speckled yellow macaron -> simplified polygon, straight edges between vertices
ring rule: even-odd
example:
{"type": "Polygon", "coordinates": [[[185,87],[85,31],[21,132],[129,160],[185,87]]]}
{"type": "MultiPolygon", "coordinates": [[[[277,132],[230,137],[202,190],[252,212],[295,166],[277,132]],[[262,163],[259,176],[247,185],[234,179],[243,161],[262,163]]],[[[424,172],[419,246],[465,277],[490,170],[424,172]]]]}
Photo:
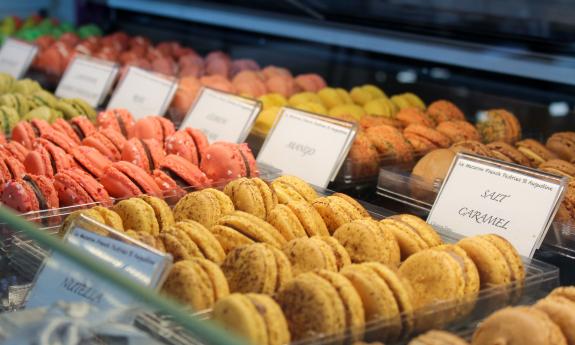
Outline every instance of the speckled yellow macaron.
{"type": "Polygon", "coordinates": [[[153,207],[140,198],[129,198],[131,199],[122,200],[115,205],[112,209],[119,214],[122,219],[125,228],[149,233],[153,235],[158,235],[160,231],[160,227],[153,207]]]}
{"type": "Polygon", "coordinates": [[[283,247],[283,251],[291,263],[294,276],[296,276],[302,273],[318,269],[326,269],[332,271],[338,271],[338,265],[335,254],[330,245],[318,237],[312,237],[310,238],[305,237],[295,239],[289,242],[283,247]]]}
{"type": "Polygon", "coordinates": [[[486,239],[478,236],[464,238],[456,244],[463,249],[475,264],[479,273],[481,287],[489,287],[509,284],[512,280],[512,275],[511,270],[504,256],[498,248],[486,239]]]}
{"type": "Polygon", "coordinates": [[[270,188],[266,182],[258,178],[239,178],[228,183],[224,188],[224,192],[232,201],[234,203],[235,209],[249,213],[262,219],[266,219],[273,208],[278,204],[277,197],[274,191],[270,188]]]}
{"type": "Polygon", "coordinates": [[[218,219],[234,211],[234,205],[227,195],[218,190],[209,188],[200,191],[189,193],[179,200],[173,210],[175,221],[179,221],[189,219],[196,221],[208,228],[214,225],[218,219]]]}
{"type": "Polygon", "coordinates": [[[174,224],[173,228],[177,229],[184,235],[196,244],[203,257],[212,261],[218,264],[222,263],[225,257],[225,251],[215,236],[201,224],[192,220],[185,220],[174,224]]]}
{"type": "Polygon", "coordinates": [[[313,236],[317,235],[322,236],[328,236],[329,234],[328,228],[320,214],[318,212],[312,205],[305,201],[293,201],[286,204],[293,212],[296,215],[308,236],[313,236]]]}
{"type": "Polygon", "coordinates": [[[307,237],[307,234],[302,224],[296,214],[286,205],[282,204],[278,204],[272,209],[267,218],[267,221],[278,230],[287,241],[289,241],[298,237],[307,237]]]}
{"type": "Polygon", "coordinates": [[[397,266],[400,261],[400,248],[396,239],[391,231],[381,226],[377,221],[369,219],[358,219],[343,225],[334,232],[333,236],[347,251],[353,263],[359,263],[369,261],[376,261],[393,266],[397,266]]]}
{"type": "Polygon", "coordinates": [[[160,231],[173,225],[175,221],[172,211],[168,205],[164,200],[157,197],[146,195],[142,195],[137,197],[144,201],[153,208],[156,218],[160,228],[160,231]]]}
{"type": "Polygon", "coordinates": [[[290,263],[285,254],[278,249],[269,245],[262,243],[255,243],[253,244],[245,245],[234,248],[226,257],[221,267],[229,283],[230,288],[232,292],[241,292],[245,293],[250,292],[256,293],[273,294],[284,286],[292,277],[292,271],[290,263]]]}

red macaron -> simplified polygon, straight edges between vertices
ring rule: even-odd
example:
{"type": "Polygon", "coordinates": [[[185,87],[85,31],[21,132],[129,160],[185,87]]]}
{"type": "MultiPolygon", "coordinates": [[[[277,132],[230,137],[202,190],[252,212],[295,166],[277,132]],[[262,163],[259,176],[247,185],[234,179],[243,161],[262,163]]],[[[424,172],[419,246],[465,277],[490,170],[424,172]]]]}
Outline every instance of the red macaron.
{"type": "Polygon", "coordinates": [[[121,155],[123,147],[127,141],[125,137],[119,132],[109,128],[98,131],[86,138],[82,141],[82,145],[93,147],[109,159],[113,161],[117,161],[121,159],[121,155]]]}
{"type": "Polygon", "coordinates": [[[59,207],[59,202],[58,195],[54,187],[53,180],[45,176],[31,175],[26,175],[21,178],[9,181],[4,186],[1,199],[3,204],[21,213],[43,210],[47,210],[59,207]]]}
{"type": "Polygon", "coordinates": [[[10,155],[22,162],[23,162],[27,155],[30,150],[23,146],[23,145],[16,141],[10,141],[5,144],[0,145],[0,152],[2,152],[6,154],[6,155],[10,155]]]}
{"type": "Polygon", "coordinates": [[[166,154],[175,154],[184,158],[196,165],[199,165],[203,151],[210,145],[207,138],[203,132],[199,130],[191,128],[187,128],[185,129],[179,130],[165,139],[165,146],[166,154]]]}
{"type": "Polygon", "coordinates": [[[112,164],[112,161],[110,160],[96,149],[92,147],[88,146],[81,145],[76,147],[72,150],[71,154],[77,166],[82,168],[82,169],[96,178],[99,178],[107,167],[112,164]]]}
{"type": "Polygon", "coordinates": [[[69,121],[59,118],[52,124],[52,128],[56,130],[65,134],[72,139],[73,139],[76,144],[80,144],[83,139],[96,132],[96,128],[92,122],[88,118],[84,116],[77,116],[69,121]]]}
{"type": "Polygon", "coordinates": [[[100,203],[105,206],[112,206],[112,201],[106,190],[101,183],[97,181],[94,177],[83,170],[79,169],[69,169],[56,174],[54,178],[54,186],[58,194],[60,205],[64,207],[67,206],[71,206],[95,203],[100,203]]]}
{"type": "Polygon", "coordinates": [[[36,140],[36,149],[29,152],[23,163],[28,173],[36,175],[43,175],[51,178],[60,171],[69,169],[75,166],[75,164],[72,157],[59,147],[48,141],[40,138],[36,140]]]}
{"type": "Polygon", "coordinates": [[[125,198],[145,194],[158,196],[162,196],[162,191],[151,176],[143,169],[132,163],[123,161],[119,161],[112,164],[105,169],[100,181],[112,197],[119,198],[125,198]]]}
{"type": "Polygon", "coordinates": [[[26,171],[24,165],[18,160],[11,155],[7,155],[1,152],[0,153],[0,182],[3,183],[8,181],[14,179],[20,178],[25,175],[26,171]]]}
{"type": "Polygon", "coordinates": [[[21,144],[25,147],[29,149],[33,149],[34,140],[44,134],[53,130],[49,123],[47,121],[39,119],[35,119],[30,121],[22,121],[17,124],[12,131],[11,136],[11,140],[17,142],[21,144]]]}
{"type": "Polygon", "coordinates": [[[163,143],[168,136],[172,135],[175,131],[174,124],[169,120],[165,118],[158,116],[147,116],[137,121],[134,127],[134,136],[141,139],[154,139],[158,141],[163,143]]]}
{"type": "Polygon", "coordinates": [[[105,111],[99,113],[97,119],[97,124],[100,129],[110,128],[119,132],[126,138],[131,138],[133,134],[133,130],[135,123],[135,121],[132,115],[129,111],[125,109],[118,108],[105,111]]]}
{"type": "Polygon", "coordinates": [[[157,169],[153,173],[154,179],[163,191],[165,196],[175,194],[178,196],[183,196],[189,188],[195,190],[211,186],[211,180],[195,165],[181,156],[173,155],[168,155],[157,169]]]}
{"type": "Polygon", "coordinates": [[[124,146],[122,152],[122,160],[130,162],[142,168],[147,172],[150,173],[160,165],[165,156],[162,144],[153,139],[143,139],[133,138],[128,140],[124,146]]]}
{"type": "Polygon", "coordinates": [[[59,147],[65,151],[65,152],[70,153],[77,144],[76,142],[65,134],[61,132],[55,130],[51,130],[46,132],[41,135],[41,137],[36,139],[33,145],[33,149],[37,146],[39,141],[46,140],[59,147]]]}
{"type": "Polygon", "coordinates": [[[200,168],[214,183],[219,185],[236,178],[243,177],[255,177],[259,176],[256,161],[252,153],[247,144],[236,144],[224,142],[217,142],[207,147],[203,153],[200,168]]]}

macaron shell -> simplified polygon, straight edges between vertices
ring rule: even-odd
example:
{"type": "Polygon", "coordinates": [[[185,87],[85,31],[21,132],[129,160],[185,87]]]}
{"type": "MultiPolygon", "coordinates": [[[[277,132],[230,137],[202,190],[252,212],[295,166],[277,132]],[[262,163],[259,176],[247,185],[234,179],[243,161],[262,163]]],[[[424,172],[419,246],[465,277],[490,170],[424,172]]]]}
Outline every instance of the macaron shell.
{"type": "Polygon", "coordinates": [[[232,292],[241,292],[245,293],[249,292],[271,294],[275,293],[276,284],[276,280],[278,276],[277,266],[273,252],[262,243],[256,243],[248,245],[240,246],[235,248],[229,252],[221,267],[227,279],[232,292]]]}
{"type": "Polygon", "coordinates": [[[176,155],[167,155],[162,161],[159,167],[159,169],[165,172],[168,170],[173,173],[189,186],[195,189],[200,189],[211,185],[211,180],[207,177],[205,173],[196,166],[184,158],[176,155]]]}
{"type": "Polygon", "coordinates": [[[196,145],[194,140],[187,131],[180,130],[165,139],[165,149],[167,154],[175,154],[180,156],[186,159],[195,165],[199,165],[200,157],[199,149],[196,145]]]}
{"type": "Polygon", "coordinates": [[[268,344],[268,335],[265,320],[259,313],[255,305],[251,302],[247,296],[240,294],[232,294],[217,302],[214,306],[212,314],[215,322],[224,329],[235,335],[244,339],[253,344],[268,344]]]}
{"type": "Polygon", "coordinates": [[[217,220],[223,215],[218,199],[210,193],[205,190],[201,191],[189,193],[179,200],[173,210],[175,221],[180,221],[188,219],[194,220],[209,229],[216,224],[217,220]]]}
{"type": "Polygon", "coordinates": [[[155,217],[157,221],[159,226],[160,232],[164,229],[166,229],[174,225],[175,221],[171,210],[167,203],[162,199],[154,196],[146,195],[140,195],[138,198],[142,200],[152,207],[154,211],[155,217]]]}
{"type": "Polygon", "coordinates": [[[199,311],[207,309],[211,307],[215,301],[213,290],[210,285],[209,277],[201,268],[187,261],[181,261],[174,264],[165,282],[162,287],[162,292],[189,306],[195,311],[199,311]],[[195,288],[190,288],[191,285],[195,288]]]}
{"type": "Polygon", "coordinates": [[[124,230],[123,222],[119,214],[112,210],[108,208],[100,206],[96,206],[91,209],[93,210],[99,213],[99,214],[104,220],[105,224],[119,231],[123,232],[124,230]]]}
{"type": "Polygon", "coordinates": [[[268,345],[280,345],[289,344],[291,336],[290,335],[287,322],[279,305],[269,296],[261,294],[254,294],[250,293],[245,295],[256,307],[256,308],[265,322],[268,336],[268,345]]]}
{"type": "Polygon", "coordinates": [[[369,213],[362,204],[361,204],[355,199],[346,194],[340,193],[335,193],[331,195],[342,199],[348,203],[358,211],[361,217],[370,217],[369,213]]]}
{"type": "Polygon", "coordinates": [[[13,180],[7,182],[4,186],[2,193],[2,204],[11,208],[20,213],[26,213],[32,211],[37,211],[40,209],[39,202],[34,192],[28,184],[22,180],[13,180]]]}
{"type": "Polygon", "coordinates": [[[329,245],[335,257],[336,261],[337,271],[341,270],[344,267],[351,264],[351,259],[346,249],[340,244],[338,240],[333,237],[329,236],[316,236],[328,245],[329,245]]]}
{"type": "Polygon", "coordinates": [[[312,204],[313,206],[322,217],[330,233],[333,234],[335,230],[341,226],[354,220],[351,216],[347,214],[341,205],[334,202],[326,197],[322,197],[314,200],[312,204]]]}
{"type": "Polygon", "coordinates": [[[323,236],[329,236],[330,234],[326,225],[323,219],[316,209],[311,205],[304,201],[293,201],[286,204],[293,212],[296,215],[308,236],[312,236],[316,235],[323,236]]]}
{"type": "Polygon", "coordinates": [[[400,214],[389,217],[393,219],[398,219],[408,224],[418,232],[418,233],[427,244],[430,247],[438,246],[443,244],[441,237],[438,232],[436,232],[434,228],[422,219],[414,215],[408,214],[400,214]]]}
{"type": "Polygon", "coordinates": [[[387,218],[380,221],[380,224],[385,228],[392,232],[398,242],[401,252],[401,259],[404,260],[410,256],[422,250],[429,248],[428,244],[420,237],[416,230],[406,223],[391,218],[387,218]]]}
{"type": "Polygon", "coordinates": [[[75,161],[77,165],[95,177],[100,178],[104,174],[104,170],[113,163],[107,157],[102,154],[96,149],[92,147],[80,145],[76,147],[72,150],[71,154],[75,161]]]}
{"type": "Polygon", "coordinates": [[[308,183],[301,179],[295,176],[287,175],[282,175],[274,180],[285,184],[289,186],[302,196],[306,201],[311,202],[318,198],[318,194],[308,183]]]}
{"type": "Polygon", "coordinates": [[[298,238],[289,242],[283,247],[283,251],[290,261],[291,262],[293,275],[296,276],[300,274],[318,269],[324,269],[335,272],[338,270],[336,258],[330,246],[318,238],[313,237],[311,238],[298,238]]]}
{"type": "Polygon", "coordinates": [[[221,269],[219,265],[207,259],[198,258],[194,258],[190,260],[202,269],[207,274],[210,279],[212,288],[214,292],[214,297],[216,301],[229,295],[230,293],[228,283],[224,274],[221,269]]]}
{"type": "Polygon", "coordinates": [[[500,285],[505,285],[511,283],[511,272],[506,260],[502,253],[492,244],[488,241],[479,237],[469,237],[461,240],[456,244],[464,249],[470,258],[472,259],[476,266],[480,275],[481,287],[488,287],[500,285]]]}
{"type": "Polygon", "coordinates": [[[228,226],[220,225],[214,225],[209,229],[211,233],[215,236],[220,243],[225,252],[228,253],[235,248],[239,246],[251,244],[256,243],[252,239],[237,231],[233,228],[228,226]]]}
{"type": "Polygon", "coordinates": [[[554,296],[563,297],[573,302],[575,302],[575,287],[571,286],[565,287],[559,287],[554,289],[549,295],[550,296],[554,296]]]}
{"type": "MultiPolygon", "coordinates": [[[[157,196],[161,196],[162,192],[151,176],[142,169],[135,165],[127,162],[120,161],[112,164],[111,166],[123,173],[126,177],[130,179],[130,182],[135,181],[141,192],[137,194],[145,194],[157,196]]],[[[103,176],[102,179],[102,184],[104,184],[103,181],[103,176]]]]}
{"type": "Polygon", "coordinates": [[[141,199],[135,198],[131,198],[126,200],[122,200],[116,204],[113,208],[114,211],[119,214],[123,221],[124,227],[127,229],[135,229],[133,230],[149,233],[155,236],[160,233],[160,229],[153,207],[141,199]]]}
{"type": "Polygon", "coordinates": [[[55,179],[55,186],[58,191],[58,194],[63,205],[70,206],[85,203],[83,195],[87,195],[88,199],[87,202],[98,202],[105,206],[111,206],[112,202],[107,192],[101,184],[90,175],[82,170],[78,169],[72,169],[56,174],[55,179]],[[66,203],[62,201],[67,200],[66,203]]]}
{"type": "Polygon", "coordinates": [[[154,139],[160,142],[164,142],[164,140],[175,132],[175,129],[173,123],[167,119],[163,118],[159,116],[149,116],[144,118],[137,121],[133,128],[134,132],[134,136],[141,139],[154,139]]]}
{"type": "Polygon", "coordinates": [[[272,210],[267,217],[267,221],[278,230],[287,241],[289,241],[298,237],[307,237],[307,234],[304,229],[298,218],[292,210],[287,206],[282,204],[278,204],[272,210]]]}
{"type": "Polygon", "coordinates": [[[223,191],[232,201],[234,203],[235,209],[249,213],[263,219],[267,218],[266,206],[264,202],[264,198],[257,185],[249,179],[245,178],[240,178],[227,183],[223,191]]]}
{"type": "Polygon", "coordinates": [[[213,234],[201,224],[191,220],[185,220],[175,224],[175,226],[183,232],[193,241],[195,242],[205,258],[210,260],[220,265],[224,260],[226,256],[224,249],[213,234]]]}

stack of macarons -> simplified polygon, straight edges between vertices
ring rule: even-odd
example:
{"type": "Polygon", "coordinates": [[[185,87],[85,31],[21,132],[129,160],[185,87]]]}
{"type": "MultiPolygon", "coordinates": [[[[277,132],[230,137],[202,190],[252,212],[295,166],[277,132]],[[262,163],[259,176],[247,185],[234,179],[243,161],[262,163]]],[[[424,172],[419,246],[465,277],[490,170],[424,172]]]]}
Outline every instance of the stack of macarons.
{"type": "Polygon", "coordinates": [[[177,200],[189,189],[197,189],[219,185],[235,178],[258,176],[258,170],[253,155],[247,145],[218,142],[210,145],[201,131],[189,128],[177,131],[169,120],[156,116],[146,117],[136,122],[128,111],[120,108],[99,113],[96,125],[87,116],[76,116],[67,121],[59,118],[51,124],[42,118],[18,123],[12,130],[12,140],[0,145],[0,168],[2,185],[13,180],[17,180],[26,175],[45,177],[53,181],[51,188],[56,190],[60,200],[49,204],[37,203],[21,205],[21,198],[14,194],[22,189],[8,189],[2,196],[2,202],[11,208],[24,212],[94,203],[111,204],[113,198],[122,198],[143,194],[171,197],[177,200]]]}
{"type": "Polygon", "coordinates": [[[471,345],[502,344],[547,345],[565,345],[575,343],[575,286],[556,288],[546,297],[538,301],[532,306],[525,306],[504,308],[492,314],[479,324],[474,333],[471,340],[471,345]]]}
{"type": "Polygon", "coordinates": [[[480,289],[493,287],[522,286],[525,274],[520,258],[514,248],[504,239],[495,235],[478,236],[464,239],[456,244],[444,244],[438,234],[422,219],[405,213],[376,221],[359,202],[344,194],[321,196],[303,180],[293,176],[282,176],[268,183],[258,178],[240,178],[228,183],[222,191],[210,188],[188,193],[171,209],[166,202],[156,197],[144,196],[122,200],[108,210],[118,215],[105,219],[101,211],[84,210],[78,212],[115,228],[161,251],[172,253],[177,267],[168,276],[162,291],[196,311],[213,308],[213,318],[231,330],[253,342],[265,344],[277,342],[248,327],[254,322],[275,334],[281,331],[281,339],[308,340],[321,335],[341,336],[351,340],[363,339],[366,327],[376,324],[381,326],[380,339],[392,341],[409,334],[417,327],[432,327],[469,313],[473,308],[480,289]],[[273,296],[275,322],[270,324],[252,317],[249,300],[254,295],[273,296]],[[446,302],[456,306],[451,308],[440,307],[441,314],[432,322],[424,323],[417,313],[446,302]],[[244,324],[231,323],[241,316],[253,318],[244,324]]]}

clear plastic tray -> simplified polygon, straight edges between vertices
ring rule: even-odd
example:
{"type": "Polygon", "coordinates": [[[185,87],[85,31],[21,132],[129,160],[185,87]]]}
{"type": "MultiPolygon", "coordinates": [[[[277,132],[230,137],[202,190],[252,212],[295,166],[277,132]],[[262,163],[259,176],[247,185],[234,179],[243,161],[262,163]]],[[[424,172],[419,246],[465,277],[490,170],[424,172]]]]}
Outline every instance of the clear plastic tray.
{"type": "MultiPolygon", "coordinates": [[[[558,269],[539,260],[523,258],[526,270],[526,278],[523,286],[518,286],[514,284],[507,286],[483,289],[476,300],[466,305],[449,302],[434,305],[417,312],[414,318],[415,327],[408,332],[404,332],[400,338],[392,341],[385,339],[386,330],[391,327],[391,322],[387,320],[382,320],[366,324],[365,341],[378,341],[385,340],[389,343],[400,342],[418,333],[434,328],[445,328],[455,331],[459,331],[468,329],[492,312],[507,305],[522,304],[528,304],[543,296],[557,286],[559,282],[558,269]],[[460,311],[464,309],[468,310],[463,315],[460,311]]],[[[31,281],[47,252],[30,241],[15,233],[12,237],[12,245],[7,253],[8,267],[13,274],[17,275],[19,284],[24,284],[31,281]]],[[[163,317],[156,315],[147,315],[146,321],[150,322],[149,327],[167,327],[171,335],[180,340],[194,338],[185,332],[171,327],[169,322],[163,317]]],[[[327,335],[299,342],[297,344],[320,343],[340,343],[346,340],[341,334],[336,336],[327,335]]],[[[395,214],[394,212],[377,206],[361,202],[376,220],[395,214]]],[[[452,243],[458,241],[462,236],[450,233],[440,233],[446,243],[452,243]]],[[[325,189],[318,189],[319,194],[328,195],[333,192],[325,189]]]]}

